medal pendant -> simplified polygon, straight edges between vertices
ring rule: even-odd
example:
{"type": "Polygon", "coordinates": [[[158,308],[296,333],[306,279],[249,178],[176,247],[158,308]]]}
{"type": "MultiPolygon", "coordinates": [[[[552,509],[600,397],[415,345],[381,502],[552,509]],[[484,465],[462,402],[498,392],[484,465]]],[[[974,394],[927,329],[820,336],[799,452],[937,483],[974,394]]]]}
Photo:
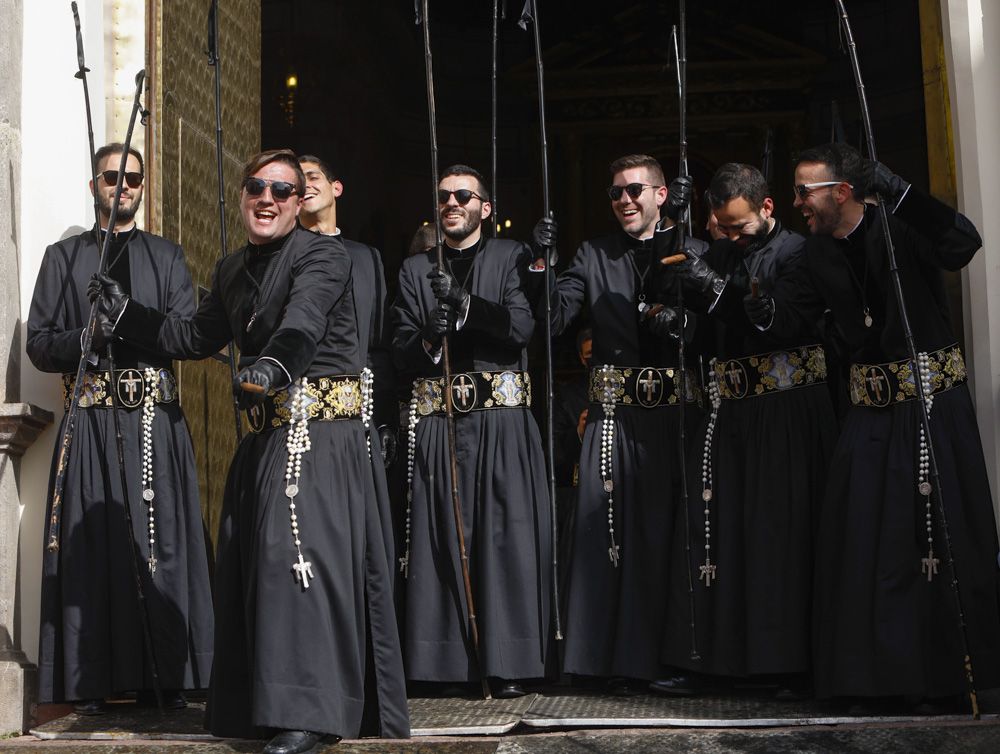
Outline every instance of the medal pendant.
{"type": "Polygon", "coordinates": [[[866,328],[870,328],[873,324],[873,319],[869,311],[865,308],[864,317],[864,324],[866,328]]]}

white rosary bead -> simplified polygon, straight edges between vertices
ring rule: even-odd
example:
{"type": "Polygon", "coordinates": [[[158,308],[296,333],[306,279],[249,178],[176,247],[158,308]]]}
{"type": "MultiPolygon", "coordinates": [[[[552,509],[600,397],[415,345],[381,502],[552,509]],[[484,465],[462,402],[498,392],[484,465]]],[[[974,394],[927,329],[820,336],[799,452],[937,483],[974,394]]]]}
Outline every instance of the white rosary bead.
{"type": "Polygon", "coordinates": [[[155,512],[154,503],[155,493],[152,487],[153,477],[153,469],[152,465],[153,453],[152,425],[155,417],[155,397],[159,379],[159,370],[147,366],[143,371],[145,386],[145,392],[140,420],[142,435],[141,458],[142,456],[141,479],[142,498],[147,504],[148,539],[149,551],[147,566],[151,577],[155,576],[157,562],[154,549],[155,543],[155,512]]]}
{"type": "Polygon", "coordinates": [[[699,568],[700,573],[699,580],[705,580],[705,587],[710,587],[716,576],[716,566],[711,561],[711,521],[710,517],[711,509],[711,502],[714,496],[714,486],[712,458],[714,430],[718,419],[718,413],[721,406],[721,397],[715,371],[716,359],[710,361],[710,373],[711,377],[708,384],[709,396],[712,409],[706,430],[702,460],[702,477],[703,487],[702,498],[704,503],[705,561],[699,568]]]}
{"type": "Polygon", "coordinates": [[[410,401],[407,422],[407,481],[404,554],[399,558],[400,572],[404,578],[408,578],[411,536],[411,515],[413,495],[413,482],[416,447],[416,427],[420,418],[417,411],[417,402],[416,387],[415,387],[410,401]]]}

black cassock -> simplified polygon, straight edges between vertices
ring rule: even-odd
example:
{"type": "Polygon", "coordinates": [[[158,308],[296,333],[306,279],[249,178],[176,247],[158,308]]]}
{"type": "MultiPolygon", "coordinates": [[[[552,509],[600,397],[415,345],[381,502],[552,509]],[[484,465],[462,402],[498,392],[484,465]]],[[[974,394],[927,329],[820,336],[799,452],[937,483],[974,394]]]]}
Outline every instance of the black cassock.
{"type": "MultiPolygon", "coordinates": [[[[550,632],[551,576],[551,513],[539,433],[535,420],[526,406],[469,411],[455,416],[460,501],[485,675],[510,679],[543,677],[550,632]]],[[[478,680],[479,672],[467,636],[467,612],[452,504],[446,420],[442,413],[421,417],[416,427],[415,468],[413,473],[408,575],[405,583],[404,652],[408,680],[461,682],[478,680]]],[[[468,317],[461,330],[450,338],[452,372],[527,370],[525,349],[535,326],[525,294],[523,276],[532,257],[523,243],[485,239],[477,249],[466,288],[471,295],[468,317]]],[[[422,347],[421,328],[437,303],[426,275],[437,266],[433,251],[406,258],[400,272],[398,298],[393,308],[395,360],[399,369],[411,376],[439,376],[442,369],[422,347]]],[[[467,251],[460,274],[469,269],[467,251]]]]}
{"type": "MultiPolygon", "coordinates": [[[[666,605],[674,589],[686,595],[686,571],[683,551],[671,552],[674,528],[684,525],[679,499],[678,405],[647,408],[635,405],[617,405],[614,418],[614,450],[612,456],[615,509],[614,529],[621,559],[616,568],[609,558],[608,496],[604,489],[600,470],[603,414],[601,403],[591,403],[581,450],[577,506],[572,533],[572,552],[564,624],[565,644],[564,671],[575,674],[653,679],[662,675],[659,661],[666,605]]],[[[559,276],[552,310],[554,334],[561,332],[586,304],[589,308],[593,339],[592,367],[677,367],[677,347],[640,329],[637,306],[644,289],[651,303],[657,300],[655,277],[660,274],[656,260],[645,273],[653,254],[650,242],[641,243],[621,232],[581,244],[568,269],[559,276]]],[[[690,437],[700,420],[700,409],[689,401],[685,417],[690,437]]],[[[704,243],[690,238],[687,245],[703,252],[704,243]]]]}
{"type": "MultiPolygon", "coordinates": [[[[145,653],[132,568],[130,564],[112,409],[86,406],[78,411],[64,490],[60,549],[54,553],[44,550],[39,661],[39,700],[45,702],[108,697],[127,690],[153,688],[145,653]]],[[[205,688],[212,663],[212,601],[196,470],[190,436],[177,399],[155,405],[152,428],[156,571],[152,578],[146,564],[149,558],[148,505],[142,498],[141,408],[120,411],[133,530],[162,686],[169,689],[205,688]]],[[[91,309],[85,290],[99,263],[100,251],[92,231],[48,246],[40,267],[27,324],[27,355],[40,371],[75,374],[81,355],[81,336],[91,309]]],[[[112,270],[137,301],[166,313],[187,316],[194,311],[193,289],[181,248],[162,238],[136,229],[125,244],[126,232],[111,247],[112,270]]],[[[115,347],[116,368],[171,368],[170,361],[156,353],[118,343],[115,347]]],[[[95,369],[107,370],[107,357],[103,356],[95,369]]]]}
{"type": "MultiPolygon", "coordinates": [[[[820,370],[796,361],[797,378],[780,372],[788,364],[782,353],[801,359],[797,347],[818,345],[818,311],[783,339],[760,330],[747,318],[742,299],[751,291],[750,277],[757,277],[762,297],[774,290],[776,283],[803,264],[805,238],[776,224],[762,246],[750,252],[727,240],[716,241],[703,257],[714,270],[730,278],[718,301],[713,301],[710,318],[715,326],[714,356],[727,372],[733,397],[748,389],[746,375],[727,361],[760,354],[779,353],[764,367],[782,389],[721,400],[710,449],[712,497],[707,506],[703,499],[704,455],[708,417],[696,437],[689,469],[689,514],[694,574],[708,561],[716,567],[710,587],[707,574],[694,581],[698,660],[691,660],[689,600],[669,605],[662,657],[666,664],[726,676],[807,672],[810,667],[812,582],[816,517],[824,490],[828,460],[836,440],[836,421],[826,383],[806,380],[820,370]],[[704,508],[709,510],[707,540],[704,508]]],[[[683,547],[683,541],[676,537],[674,547],[683,547]]]]}
{"type": "MultiPolygon", "coordinates": [[[[917,490],[920,411],[915,399],[883,407],[851,406],[833,454],[819,522],[815,590],[814,669],[818,696],[949,695],[966,690],[959,627],[944,551],[944,538],[935,498],[932,513],[935,555],[941,559],[939,574],[929,581],[920,568],[928,550],[924,499],[917,490]]],[[[930,421],[977,684],[981,689],[1000,685],[1000,581],[996,527],[977,422],[966,384],[935,394],[930,421]]],[[[852,363],[877,364],[908,358],[877,212],[869,207],[861,225],[845,239],[812,236],[807,242],[804,266],[776,288],[775,333],[788,331],[819,300],[831,309],[852,363]],[[874,322],[869,329],[863,322],[866,305],[874,322]]],[[[978,233],[965,217],[912,187],[889,220],[917,350],[931,352],[954,344],[940,269],[958,270],[969,262],[982,243],[978,233]]]]}
{"type": "MultiPolygon", "coordinates": [[[[295,580],[292,567],[296,561],[285,478],[288,426],[247,435],[237,449],[227,480],[219,537],[216,578],[216,651],[206,722],[215,736],[265,736],[268,728],[299,729],[356,737],[361,729],[366,700],[377,695],[378,730],[367,731],[387,737],[408,736],[408,716],[381,515],[361,420],[309,421],[310,450],[303,454],[296,508],[304,558],[311,563],[313,577],[305,589],[295,580]],[[366,664],[372,680],[366,689],[366,664]]],[[[265,356],[278,361],[293,379],[360,373],[363,367],[351,281],[351,263],[340,241],[297,228],[288,236],[267,246],[243,248],[218,263],[210,290],[192,319],[164,318],[128,305],[115,331],[132,338],[154,341],[160,350],[177,358],[205,358],[234,338],[245,365],[265,356]]]]}

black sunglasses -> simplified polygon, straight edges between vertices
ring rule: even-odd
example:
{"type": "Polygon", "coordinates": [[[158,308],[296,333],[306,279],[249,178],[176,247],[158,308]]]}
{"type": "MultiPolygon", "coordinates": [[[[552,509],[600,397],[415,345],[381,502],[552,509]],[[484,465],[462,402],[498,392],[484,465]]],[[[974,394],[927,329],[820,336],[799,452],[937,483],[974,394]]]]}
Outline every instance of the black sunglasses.
{"type": "Polygon", "coordinates": [[[249,177],[243,182],[243,187],[247,194],[254,197],[262,195],[266,187],[270,187],[272,198],[277,201],[285,201],[298,191],[295,184],[283,181],[268,180],[255,177],[249,177]]]}
{"type": "MultiPolygon", "coordinates": [[[[125,182],[130,188],[136,189],[142,185],[144,177],[142,173],[138,172],[124,172],[125,182]]],[[[107,184],[117,186],[119,172],[116,170],[108,170],[99,174],[107,184]]]]}
{"type": "Polygon", "coordinates": [[[461,206],[465,206],[472,198],[476,198],[482,201],[487,201],[475,192],[469,189],[460,189],[453,191],[443,189],[439,189],[437,193],[437,197],[439,204],[446,204],[451,196],[454,195],[456,202],[461,206]]]}
{"type": "Polygon", "coordinates": [[[646,188],[652,188],[656,189],[663,186],[638,183],[630,183],[625,186],[613,185],[608,187],[607,192],[609,197],[614,201],[619,200],[625,191],[632,200],[637,200],[646,188]]]}

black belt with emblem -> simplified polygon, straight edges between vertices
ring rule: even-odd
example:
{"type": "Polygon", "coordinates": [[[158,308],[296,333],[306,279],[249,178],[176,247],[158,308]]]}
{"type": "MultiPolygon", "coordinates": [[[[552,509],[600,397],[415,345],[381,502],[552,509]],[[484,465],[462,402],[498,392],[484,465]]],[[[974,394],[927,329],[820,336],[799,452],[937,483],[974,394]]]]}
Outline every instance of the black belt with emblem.
{"type": "MultiPolygon", "coordinates": [[[[335,375],[307,379],[301,399],[309,421],[331,421],[361,418],[363,403],[360,375],[335,375]]],[[[291,408],[292,398],[289,387],[268,394],[263,402],[245,410],[251,430],[255,433],[278,428],[289,423],[292,418],[291,408]]]]}
{"type": "MultiPolygon", "coordinates": [[[[502,370],[480,372],[456,373],[451,376],[451,393],[454,412],[464,414],[479,410],[525,407],[531,406],[531,386],[529,373],[520,371],[502,370]]],[[[424,416],[445,412],[444,382],[442,377],[416,379],[413,384],[413,395],[418,416],[424,416]]]]}
{"type": "MultiPolygon", "coordinates": [[[[849,381],[852,405],[879,408],[918,398],[911,360],[907,359],[880,364],[851,364],[849,381]]],[[[930,374],[931,394],[939,393],[965,383],[967,379],[967,371],[962,352],[957,343],[927,354],[930,374]]]]}
{"type": "MultiPolygon", "coordinates": [[[[676,405],[680,394],[680,370],[675,367],[620,367],[607,365],[599,367],[592,367],[590,371],[589,398],[592,403],[631,405],[649,408],[676,405]]],[[[688,402],[699,402],[696,376],[691,370],[687,370],[688,402]]]]}
{"type": "MultiPolygon", "coordinates": [[[[156,403],[169,403],[177,400],[177,386],[175,377],[170,369],[158,367],[116,369],[113,376],[107,371],[85,372],[79,402],[79,408],[112,408],[114,404],[111,391],[116,389],[120,407],[130,410],[136,409],[143,405],[148,393],[156,403]]],[[[75,374],[62,374],[65,411],[69,408],[75,385],[75,374]]]]}
{"type": "Polygon", "coordinates": [[[758,354],[729,360],[715,360],[711,369],[719,389],[720,397],[725,400],[735,400],[786,391],[791,389],[824,383],[827,377],[824,349],[819,345],[810,345],[791,349],[758,354]]]}

